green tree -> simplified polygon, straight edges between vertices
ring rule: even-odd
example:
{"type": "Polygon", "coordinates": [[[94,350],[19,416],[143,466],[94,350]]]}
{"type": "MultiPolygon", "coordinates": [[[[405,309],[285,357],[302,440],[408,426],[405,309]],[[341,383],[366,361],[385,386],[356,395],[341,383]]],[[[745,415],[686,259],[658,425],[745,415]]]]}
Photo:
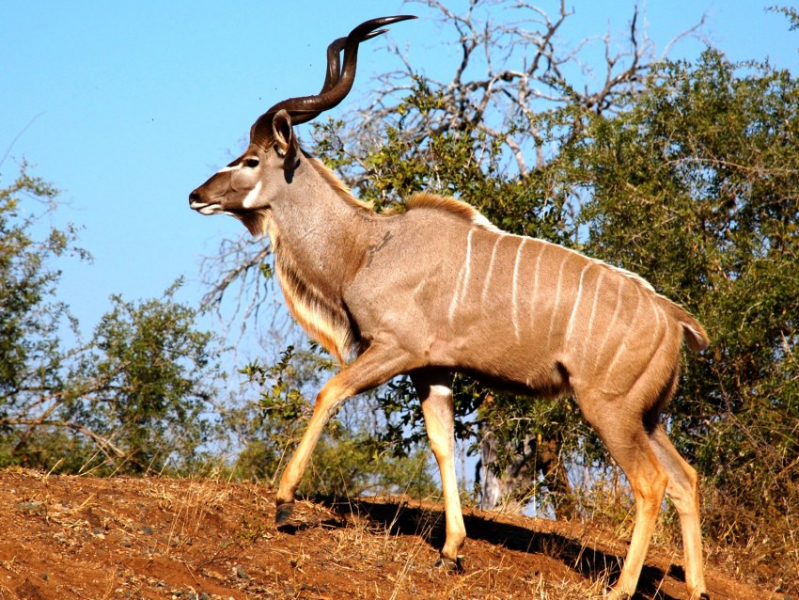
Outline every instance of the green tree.
{"type": "MultiPolygon", "coordinates": [[[[625,92],[596,103],[594,94],[569,96],[570,86],[554,77],[545,80],[564,93],[561,102],[527,111],[514,100],[506,100],[505,113],[513,116],[490,129],[479,122],[498,115],[475,108],[491,106],[488,92],[515,75],[496,71],[491,78],[465,80],[463,68],[444,85],[412,71],[401,85],[393,81],[371,106],[384,107],[374,120],[365,114],[346,122],[330,122],[317,130],[321,149],[364,196],[384,205],[422,188],[453,194],[473,204],[504,229],[557,241],[643,275],[662,293],[683,303],[706,324],[714,344],[709,352],[686,361],[683,379],[665,422],[686,456],[704,473],[710,494],[704,517],[715,538],[735,543],[763,538],[764,524],[778,522],[783,532],[797,532],[797,362],[797,235],[798,209],[797,80],[792,74],[760,63],[731,64],[719,51],[708,50],[694,62],[637,63],[640,68],[608,81],[619,82],[625,92]],[[528,148],[537,160],[529,170],[515,150],[528,148]],[[412,92],[399,100],[394,94],[410,80],[412,92]]],[[[530,479],[529,471],[549,463],[543,453],[554,451],[572,466],[585,454],[593,467],[608,465],[591,434],[574,419],[574,407],[490,394],[462,379],[456,403],[461,416],[471,415],[481,426],[482,440],[497,439],[494,463],[506,483],[517,477],[516,497],[524,497],[535,482],[550,487],[545,469],[530,479]]],[[[473,27],[462,14],[452,17],[467,63],[470,50],[482,43],[504,48],[487,28],[473,27]]],[[[418,415],[400,414],[390,432],[399,437],[420,424],[418,415]]],[[[408,390],[397,384],[384,403],[390,411],[401,411],[408,390]]],[[[792,545],[775,542],[770,548],[788,564],[792,545]]],[[[529,87],[504,95],[513,99],[542,97],[529,87]]],[[[764,543],[790,534],[771,532],[764,543]]]]}
{"type": "Polygon", "coordinates": [[[213,334],[196,330],[197,310],[174,300],[179,282],[166,291],[163,297],[139,302],[126,302],[117,296],[112,297],[113,308],[101,318],[92,339],[69,374],[70,383],[58,412],[63,421],[79,425],[91,431],[102,452],[103,469],[133,473],[161,472],[165,469],[175,472],[191,471],[202,458],[200,447],[209,440],[211,433],[210,413],[218,390],[214,385],[220,380],[219,349],[213,334]]]}
{"type": "MultiPolygon", "coordinates": [[[[640,93],[626,96],[616,111],[599,112],[581,103],[566,104],[536,116],[536,134],[555,150],[544,163],[527,173],[510,172],[500,164],[507,155],[484,143],[486,133],[466,123],[457,128],[403,129],[439,106],[441,94],[420,81],[386,125],[384,142],[357,161],[374,175],[360,183],[363,195],[394,191],[406,194],[424,186],[456,195],[478,207],[509,231],[537,235],[575,247],[589,254],[643,275],[662,293],[684,304],[704,322],[713,340],[710,351],[686,361],[681,385],[664,421],[683,452],[706,477],[705,525],[722,544],[767,544],[771,561],[779,561],[795,586],[795,545],[780,541],[799,530],[797,483],[799,479],[799,417],[797,355],[799,308],[799,194],[799,83],[791,73],[753,62],[733,65],[719,51],[707,50],[697,61],[654,64],[640,81],[640,93]]],[[[473,415],[482,428],[482,443],[491,437],[499,442],[490,448],[501,482],[516,484],[511,495],[522,499],[536,482],[558,489],[544,469],[532,478],[529,472],[548,464],[544,452],[554,450],[572,466],[585,454],[596,469],[608,466],[592,435],[574,419],[573,407],[492,394],[461,378],[456,402],[460,415],[473,415]]],[[[420,423],[418,416],[405,414],[389,432],[401,437],[420,423]]],[[[322,129],[322,141],[335,150],[336,124],[322,129]]],[[[385,405],[394,412],[406,406],[401,397],[388,394],[385,405]]],[[[401,395],[409,392],[400,385],[393,390],[401,395]]],[[[345,164],[349,157],[342,150],[339,159],[345,164]]]]}
{"type": "Polygon", "coordinates": [[[69,324],[79,340],[78,325],[58,297],[57,290],[60,274],[53,262],[71,253],[87,259],[89,254],[75,246],[77,232],[73,226],[42,232],[41,216],[56,208],[57,190],[40,179],[29,175],[25,166],[13,184],[0,190],[0,466],[13,464],[71,472],[93,468],[100,473],[119,472],[139,473],[168,468],[181,472],[191,468],[202,456],[202,446],[210,437],[208,414],[219,376],[218,365],[221,349],[212,335],[197,330],[197,311],[175,300],[176,284],[162,298],[135,303],[112,297],[113,309],[102,317],[90,341],[67,348],[58,334],[69,324]]]}
{"type": "Polygon", "coordinates": [[[720,501],[705,511],[705,518],[718,535],[730,540],[757,538],[765,522],[798,525],[799,456],[799,276],[799,81],[791,74],[760,63],[732,64],[717,51],[707,50],[696,63],[666,63],[651,73],[647,92],[630,110],[610,120],[593,119],[584,142],[574,149],[574,162],[586,165],[581,184],[589,186],[594,194],[580,216],[588,229],[589,246],[594,254],[643,274],[661,292],[684,303],[704,321],[713,342],[703,357],[686,361],[684,381],[671,407],[669,422],[673,437],[707,477],[707,484],[720,501]]]}
{"type": "Polygon", "coordinates": [[[67,314],[67,307],[55,300],[54,293],[60,274],[52,265],[55,259],[74,251],[87,258],[86,253],[74,247],[75,231],[72,226],[62,230],[51,228],[38,239],[31,231],[40,224],[43,216],[54,210],[58,190],[39,178],[29,175],[27,165],[23,164],[19,175],[8,187],[0,188],[0,435],[4,436],[0,449],[0,461],[26,461],[23,447],[29,436],[16,437],[17,428],[26,426],[31,414],[41,411],[55,398],[63,384],[63,362],[65,357],[58,340],[58,329],[67,314]]]}

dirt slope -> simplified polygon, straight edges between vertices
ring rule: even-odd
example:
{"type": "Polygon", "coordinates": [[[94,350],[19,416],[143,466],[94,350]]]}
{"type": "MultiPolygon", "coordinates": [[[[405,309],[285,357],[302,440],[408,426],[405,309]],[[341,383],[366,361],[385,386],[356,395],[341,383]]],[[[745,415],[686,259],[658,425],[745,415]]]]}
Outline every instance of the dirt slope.
{"type": "MultiPolygon", "coordinates": [[[[279,531],[274,528],[273,491],[260,486],[183,480],[45,476],[31,471],[0,471],[0,599],[58,600],[76,598],[103,598],[209,600],[220,598],[385,599],[450,598],[454,599],[587,598],[601,593],[599,578],[613,577],[627,546],[611,535],[577,524],[472,512],[467,515],[466,574],[452,575],[435,568],[443,518],[440,506],[367,500],[339,504],[299,502],[291,525],[279,531]]],[[[651,551],[637,598],[683,598],[686,593],[678,558],[651,551]]],[[[713,599],[782,598],[709,572],[708,581],[713,599]]]]}

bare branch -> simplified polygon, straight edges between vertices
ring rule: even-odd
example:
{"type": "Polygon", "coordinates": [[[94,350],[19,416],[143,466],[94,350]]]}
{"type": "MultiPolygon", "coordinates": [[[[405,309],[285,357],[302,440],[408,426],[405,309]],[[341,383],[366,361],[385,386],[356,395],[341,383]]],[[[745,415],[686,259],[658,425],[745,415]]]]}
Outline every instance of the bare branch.
{"type": "Polygon", "coordinates": [[[665,45],[664,49],[659,58],[660,60],[664,60],[675,44],[684,39],[693,37],[698,39],[706,45],[711,46],[710,41],[701,32],[701,30],[707,22],[707,14],[705,11],[702,15],[698,23],[677,35],[665,45]]]}
{"type": "MultiPolygon", "coordinates": [[[[612,48],[617,42],[609,32],[601,38],[585,38],[569,45],[560,39],[574,13],[562,0],[555,15],[551,16],[540,7],[523,0],[472,0],[465,12],[459,13],[443,5],[440,0],[422,0],[417,2],[438,14],[443,28],[454,34],[451,42],[459,51],[450,80],[441,81],[426,75],[395,45],[388,48],[402,63],[403,69],[378,77],[379,90],[356,116],[348,117],[360,124],[345,136],[345,144],[358,144],[355,140],[365,129],[381,131],[387,126],[400,127],[404,135],[418,144],[430,136],[473,127],[489,136],[488,142],[499,140],[512,158],[514,171],[523,175],[527,170],[525,153],[534,151],[538,169],[545,164],[545,155],[540,142],[540,132],[535,126],[536,116],[572,104],[597,112],[622,110],[630,98],[641,92],[644,75],[655,62],[652,43],[641,26],[642,18],[637,8],[633,11],[621,52],[612,48]],[[571,66],[587,69],[580,56],[588,54],[598,39],[604,48],[603,73],[597,86],[577,85],[571,66]],[[437,97],[437,109],[420,114],[398,116],[397,107],[410,92],[422,87],[437,97]],[[529,129],[518,127],[523,122],[529,129]]],[[[368,150],[369,144],[361,140],[361,147],[368,150]]],[[[581,123],[573,123],[575,130],[581,129],[581,123]]]]}
{"type": "Polygon", "coordinates": [[[9,426],[27,426],[31,427],[48,426],[56,427],[73,430],[89,438],[96,444],[103,454],[110,458],[121,458],[127,456],[127,453],[114,444],[110,439],[97,433],[84,425],[72,422],[57,420],[23,419],[5,418],[0,420],[0,425],[9,426]]]}

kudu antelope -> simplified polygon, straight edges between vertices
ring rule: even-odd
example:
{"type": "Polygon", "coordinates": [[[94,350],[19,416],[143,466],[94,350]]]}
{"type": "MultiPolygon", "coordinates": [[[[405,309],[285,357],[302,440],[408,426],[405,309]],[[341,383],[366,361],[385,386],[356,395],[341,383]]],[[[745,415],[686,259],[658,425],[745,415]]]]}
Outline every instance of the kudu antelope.
{"type": "Polygon", "coordinates": [[[459,553],[466,536],[455,479],[451,373],[459,370],[517,390],[555,395],[569,391],[628,477],[636,503],[635,527],[623,569],[610,597],[618,598],[634,593],[664,494],[668,492],[678,510],[682,526],[686,580],[692,598],[704,596],[696,472],[681,458],[658,423],[658,414],[676,390],[681,343],[698,352],[709,344],[702,326],[684,310],[656,292],[644,280],[628,272],[544,241],[503,233],[470,206],[452,198],[420,193],[407,200],[405,212],[382,216],[357,199],[320,162],[301,151],[293,128],[338,104],[352,89],[359,43],[384,31],[377,28],[413,17],[401,16],[369,20],[329,46],[327,76],[320,94],[280,101],[254,122],[246,151],[190,194],[190,207],[203,214],[228,214],[240,219],[253,236],[269,234],[276,274],[290,311],[303,328],[337,358],[343,368],[320,390],[309,426],[284,472],[277,493],[276,523],[285,523],[292,511],[295,492],[325,425],[345,399],[407,373],[420,395],[428,436],[441,473],[446,516],[446,539],[441,554],[443,564],[460,569],[459,553]]]}

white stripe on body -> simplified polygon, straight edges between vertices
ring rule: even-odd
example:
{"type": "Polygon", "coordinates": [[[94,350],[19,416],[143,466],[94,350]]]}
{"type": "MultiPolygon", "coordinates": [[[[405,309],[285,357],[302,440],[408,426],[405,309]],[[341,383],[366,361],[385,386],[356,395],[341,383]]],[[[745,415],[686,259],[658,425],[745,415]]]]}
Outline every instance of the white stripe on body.
{"type": "Polygon", "coordinates": [[[535,262],[533,282],[533,295],[530,304],[531,308],[530,312],[531,316],[531,330],[533,327],[532,319],[535,319],[537,315],[537,301],[539,286],[539,274],[541,259],[548,246],[543,242],[535,262]]]}
{"type": "Polygon", "coordinates": [[[493,246],[491,256],[483,290],[481,296],[481,305],[485,310],[488,291],[492,275],[498,246],[505,236],[504,235],[498,235],[493,246]]]}
{"type": "Polygon", "coordinates": [[[512,321],[514,328],[517,344],[520,340],[520,332],[518,314],[518,276],[520,260],[524,246],[528,239],[527,237],[522,237],[516,252],[512,282],[512,321]]]}
{"type": "Polygon", "coordinates": [[[606,347],[609,342],[611,337],[607,332],[613,332],[620,310],[622,295],[622,288],[626,282],[626,278],[617,278],[618,283],[615,306],[610,322],[605,328],[605,335],[602,336],[603,338],[602,344],[596,354],[594,365],[594,371],[591,376],[591,380],[597,376],[597,369],[603,360],[606,347]]]}
{"type": "Polygon", "coordinates": [[[662,338],[666,331],[661,332],[661,321],[664,322],[666,329],[668,328],[669,319],[663,312],[663,310],[658,300],[658,296],[653,294],[647,294],[647,296],[655,314],[656,320],[653,337],[653,348],[657,345],[662,338]]]}
{"type": "Polygon", "coordinates": [[[593,264],[588,261],[581,271],[577,294],[573,305],[566,332],[565,339],[566,344],[569,344],[570,338],[572,334],[577,311],[583,290],[583,280],[586,272],[593,264]]]}
{"type": "Polygon", "coordinates": [[[467,243],[465,263],[460,270],[451,302],[449,307],[448,320],[450,327],[454,327],[454,315],[461,297],[465,297],[467,292],[470,275],[470,268],[472,240],[474,229],[470,229],[467,238],[467,243]]]}
{"type": "Polygon", "coordinates": [[[559,308],[564,268],[570,257],[567,253],[563,257],[559,270],[557,282],[557,287],[550,320],[549,328],[546,341],[548,350],[552,351],[552,347],[551,340],[557,318],[559,308]]]}
{"type": "Polygon", "coordinates": [[[626,353],[627,347],[627,338],[630,332],[635,330],[635,326],[638,316],[641,303],[641,291],[637,285],[635,285],[634,289],[636,293],[637,300],[634,312],[628,326],[624,330],[624,335],[621,342],[617,347],[613,359],[608,367],[605,375],[605,379],[603,383],[603,390],[607,382],[612,378],[612,374],[619,360],[626,353]]]}
{"type": "Polygon", "coordinates": [[[594,296],[588,322],[587,332],[583,340],[581,356],[581,360],[585,360],[585,352],[586,342],[590,340],[593,334],[593,329],[596,312],[596,309],[602,283],[602,280],[605,275],[605,269],[600,269],[600,271],[594,289],[594,296]]]}

